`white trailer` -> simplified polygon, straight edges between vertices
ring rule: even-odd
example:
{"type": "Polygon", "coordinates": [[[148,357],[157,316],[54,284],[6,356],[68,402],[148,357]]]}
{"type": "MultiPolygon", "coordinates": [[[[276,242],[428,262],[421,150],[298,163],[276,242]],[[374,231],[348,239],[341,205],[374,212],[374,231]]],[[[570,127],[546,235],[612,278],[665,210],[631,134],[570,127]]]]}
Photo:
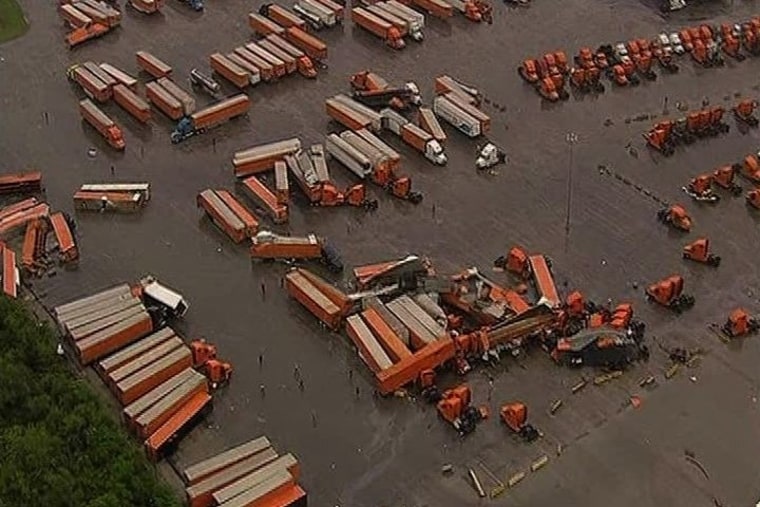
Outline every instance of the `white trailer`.
{"type": "Polygon", "coordinates": [[[354,132],[350,131],[345,131],[340,134],[340,138],[367,157],[371,162],[374,168],[378,168],[388,163],[389,157],[379,149],[375,147],[354,132]]]}
{"type": "Polygon", "coordinates": [[[305,11],[319,18],[325,26],[330,27],[335,26],[337,22],[336,13],[325,6],[313,0],[298,0],[297,5],[305,11]]]}
{"type": "Polygon", "coordinates": [[[336,134],[331,134],[326,137],[325,147],[327,151],[331,156],[339,161],[361,179],[365,179],[373,173],[373,167],[371,161],[364,155],[342,139],[336,134]]]}
{"type": "Polygon", "coordinates": [[[384,3],[379,3],[367,6],[367,10],[396,26],[402,26],[404,33],[401,35],[407,35],[417,42],[421,42],[424,37],[422,32],[416,20],[407,18],[391,7],[384,3]]]}
{"type": "Polygon", "coordinates": [[[437,116],[450,124],[469,137],[473,138],[481,135],[481,125],[480,121],[459,108],[454,103],[444,96],[436,96],[433,102],[433,111],[437,116]]]}
{"type": "Polygon", "coordinates": [[[397,112],[389,108],[387,108],[380,111],[382,119],[382,124],[383,128],[390,131],[399,136],[401,136],[401,129],[405,124],[410,123],[406,118],[397,112]]]}
{"type": "Polygon", "coordinates": [[[425,24],[425,15],[416,11],[405,5],[395,0],[388,0],[385,4],[397,11],[405,14],[404,18],[411,19],[415,19],[420,29],[424,28],[425,24]]]}

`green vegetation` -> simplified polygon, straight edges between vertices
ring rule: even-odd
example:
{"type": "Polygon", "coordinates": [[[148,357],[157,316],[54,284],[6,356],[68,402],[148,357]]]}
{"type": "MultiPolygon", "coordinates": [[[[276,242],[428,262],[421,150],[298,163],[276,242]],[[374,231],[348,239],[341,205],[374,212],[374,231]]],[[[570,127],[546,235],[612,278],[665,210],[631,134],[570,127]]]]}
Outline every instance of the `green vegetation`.
{"type": "Polygon", "coordinates": [[[30,312],[20,303],[0,296],[0,506],[149,507],[177,507],[179,503],[166,486],[160,482],[139,448],[107,413],[107,409],[85,381],[77,379],[67,367],[65,358],[55,355],[56,338],[49,326],[38,323],[30,312]]]}
{"type": "Polygon", "coordinates": [[[0,44],[23,35],[27,31],[28,26],[22,10],[16,0],[0,0],[0,44]]]}

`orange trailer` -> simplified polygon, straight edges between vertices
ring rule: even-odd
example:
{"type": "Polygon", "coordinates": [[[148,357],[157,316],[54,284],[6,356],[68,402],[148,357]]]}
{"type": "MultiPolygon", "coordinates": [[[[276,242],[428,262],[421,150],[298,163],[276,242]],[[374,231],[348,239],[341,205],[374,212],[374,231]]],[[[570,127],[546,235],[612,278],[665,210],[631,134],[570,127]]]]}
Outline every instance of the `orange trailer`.
{"type": "Polygon", "coordinates": [[[42,177],[41,172],[36,171],[21,173],[0,175],[0,194],[23,193],[39,193],[42,189],[41,181],[42,177]]]}
{"type": "Polygon", "coordinates": [[[531,255],[529,259],[532,274],[539,296],[547,301],[553,307],[559,306],[561,302],[558,294],[554,280],[545,257],[542,255],[531,255]]]}
{"type": "Polygon", "coordinates": [[[412,355],[412,353],[400,338],[387,323],[386,323],[375,309],[370,307],[362,312],[362,316],[367,325],[374,333],[380,343],[393,362],[398,362],[412,355]]]}
{"type": "Polygon", "coordinates": [[[191,420],[201,412],[211,402],[211,396],[207,393],[201,393],[197,394],[146,440],[144,445],[148,456],[150,460],[155,462],[159,460],[165,447],[189,424],[191,420]]]}
{"type": "Polygon", "coordinates": [[[2,284],[3,292],[8,296],[16,299],[18,287],[20,283],[20,279],[18,271],[16,267],[16,257],[15,252],[8,248],[4,243],[0,242],[0,247],[2,250],[2,284]]]}
{"type": "Polygon", "coordinates": [[[242,181],[243,187],[248,197],[265,211],[270,216],[274,223],[279,224],[284,223],[288,221],[288,210],[286,206],[279,204],[276,196],[254,175],[242,181]]]}
{"type": "Polygon", "coordinates": [[[337,330],[340,325],[342,318],[340,308],[335,304],[321,292],[300,273],[297,271],[291,271],[286,275],[285,280],[286,289],[290,296],[294,298],[331,329],[337,330]]]}
{"type": "Polygon", "coordinates": [[[60,257],[66,262],[71,262],[77,260],[79,256],[78,249],[69,225],[65,217],[62,212],[57,212],[50,216],[50,221],[57,241],[59,246],[60,257]]]}

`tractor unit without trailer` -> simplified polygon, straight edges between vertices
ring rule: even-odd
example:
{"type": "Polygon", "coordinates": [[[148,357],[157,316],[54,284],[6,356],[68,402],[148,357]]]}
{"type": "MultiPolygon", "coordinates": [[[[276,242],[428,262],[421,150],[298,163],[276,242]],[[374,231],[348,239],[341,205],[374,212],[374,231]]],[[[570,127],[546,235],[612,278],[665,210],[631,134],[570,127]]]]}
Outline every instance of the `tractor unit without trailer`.
{"type": "Polygon", "coordinates": [[[179,122],[171,135],[171,141],[175,144],[185,140],[197,134],[201,134],[210,128],[217,126],[239,116],[246,114],[250,107],[250,100],[246,94],[240,94],[226,99],[183,118],[179,122]]]}

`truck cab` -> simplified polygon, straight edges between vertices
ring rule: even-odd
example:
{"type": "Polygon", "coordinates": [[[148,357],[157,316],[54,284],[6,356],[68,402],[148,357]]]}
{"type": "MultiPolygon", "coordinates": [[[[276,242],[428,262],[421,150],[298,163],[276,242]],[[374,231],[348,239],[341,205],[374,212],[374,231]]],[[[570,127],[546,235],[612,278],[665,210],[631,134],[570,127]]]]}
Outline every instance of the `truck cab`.
{"type": "Polygon", "coordinates": [[[408,82],[404,84],[404,88],[410,92],[412,96],[411,102],[416,106],[421,106],[422,102],[421,94],[419,88],[416,83],[412,82],[408,82]]]}
{"type": "Polygon", "coordinates": [[[148,277],[143,286],[143,294],[146,300],[157,304],[163,307],[168,311],[170,316],[174,318],[179,318],[184,316],[189,309],[189,305],[185,300],[182,295],[164,286],[157,281],[148,277]]]}
{"type": "Polygon", "coordinates": [[[425,157],[437,165],[446,165],[447,161],[447,157],[441,144],[437,140],[433,139],[428,142],[425,147],[425,157]]]}

